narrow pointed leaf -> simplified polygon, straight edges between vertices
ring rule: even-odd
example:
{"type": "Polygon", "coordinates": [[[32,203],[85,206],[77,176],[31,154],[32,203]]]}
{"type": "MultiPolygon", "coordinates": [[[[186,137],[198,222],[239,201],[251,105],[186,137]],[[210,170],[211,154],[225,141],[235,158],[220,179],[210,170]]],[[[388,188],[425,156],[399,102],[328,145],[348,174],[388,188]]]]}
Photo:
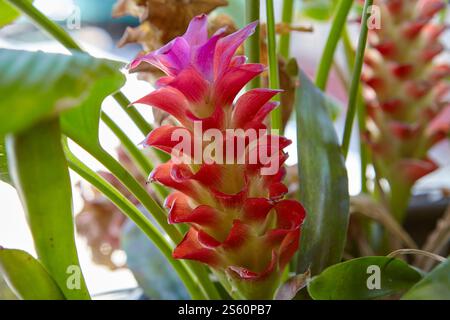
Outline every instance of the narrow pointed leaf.
{"type": "Polygon", "coordinates": [[[0,246],[0,271],[10,287],[19,298],[26,300],[63,300],[65,297],[56,283],[39,261],[26,252],[21,250],[9,249],[2,249],[0,246]]]}
{"type": "Polygon", "coordinates": [[[304,72],[300,70],[300,86],[297,92],[297,100],[296,104],[298,164],[300,187],[299,199],[306,209],[307,215],[302,231],[297,269],[298,273],[304,273],[309,267],[313,276],[328,266],[340,262],[346,238],[349,212],[349,202],[347,174],[339,143],[327,107],[328,100],[322,92],[313,85],[304,72]]]}
{"type": "Polygon", "coordinates": [[[363,300],[380,298],[404,292],[410,288],[422,278],[421,274],[416,270],[401,260],[385,257],[364,257],[351,260],[331,266],[325,270],[319,275],[313,278],[308,285],[308,292],[313,299],[320,300],[363,300]]]}
{"type": "Polygon", "coordinates": [[[450,300],[450,259],[448,259],[436,267],[419,282],[410,289],[402,298],[408,300],[450,300]]]}

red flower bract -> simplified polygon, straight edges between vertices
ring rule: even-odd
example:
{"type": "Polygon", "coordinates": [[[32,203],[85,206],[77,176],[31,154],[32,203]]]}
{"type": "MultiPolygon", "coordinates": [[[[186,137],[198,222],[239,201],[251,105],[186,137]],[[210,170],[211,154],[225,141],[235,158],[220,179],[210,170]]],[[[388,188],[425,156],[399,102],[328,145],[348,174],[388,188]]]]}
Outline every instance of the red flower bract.
{"type": "Polygon", "coordinates": [[[153,106],[167,112],[177,120],[179,126],[166,125],[152,131],[144,143],[172,154],[178,142],[173,139],[174,132],[183,129],[192,140],[179,156],[158,167],[152,172],[150,179],[176,190],[166,200],[165,204],[169,211],[169,223],[187,223],[191,227],[172,255],[178,259],[191,259],[210,265],[232,296],[244,298],[271,298],[279,284],[283,270],[298,248],[301,225],[306,215],[301,203],[283,199],[288,189],[281,183],[286,170],[281,166],[288,156],[282,151],[291,141],[268,133],[264,123],[266,116],[278,105],[270,100],[280,91],[265,89],[253,89],[236,99],[237,95],[249,81],[263,72],[265,68],[260,64],[247,63],[244,56],[235,56],[235,52],[254,31],[257,23],[253,23],[226,37],[221,29],[209,39],[207,33],[207,18],[203,15],[193,19],[184,35],[175,39],[160,49],[139,58],[131,63],[131,68],[135,68],[141,63],[150,63],[168,74],[157,82],[157,89],[136,102],[153,106]],[[194,144],[201,138],[195,130],[196,123],[201,125],[200,136],[209,129],[217,129],[221,134],[223,157],[231,156],[232,162],[181,162],[179,158],[194,158],[194,144]],[[241,142],[244,146],[244,155],[235,153],[236,149],[225,148],[224,143],[238,140],[237,136],[229,137],[225,132],[231,129],[259,129],[257,136],[245,136],[241,142]],[[263,175],[261,170],[269,165],[259,155],[254,163],[236,161],[241,155],[249,159],[255,150],[262,151],[271,159],[276,159],[277,167],[272,173],[263,175]]]}

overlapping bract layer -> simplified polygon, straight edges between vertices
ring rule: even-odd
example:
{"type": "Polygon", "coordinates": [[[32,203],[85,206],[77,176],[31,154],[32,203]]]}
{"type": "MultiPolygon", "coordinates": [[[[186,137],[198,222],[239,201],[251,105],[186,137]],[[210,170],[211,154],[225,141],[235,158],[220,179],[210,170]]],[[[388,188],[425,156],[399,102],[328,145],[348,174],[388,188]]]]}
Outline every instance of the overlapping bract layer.
{"type": "MultiPolygon", "coordinates": [[[[246,63],[245,56],[236,56],[235,52],[254,31],[256,22],[226,37],[222,29],[208,39],[206,16],[198,16],[192,20],[185,34],[158,50],[132,61],[131,68],[135,68],[141,63],[146,62],[158,67],[167,74],[157,82],[157,89],[136,102],[153,106],[167,112],[177,120],[179,126],[166,125],[156,129],[146,138],[146,145],[155,147],[172,154],[179,141],[172,139],[174,133],[183,129],[192,140],[192,148],[183,149],[177,158],[157,167],[151,175],[151,179],[176,190],[166,200],[170,223],[188,223],[191,227],[182,242],[178,245],[173,254],[175,258],[196,260],[207,264],[212,267],[230,290],[245,298],[272,298],[284,268],[298,248],[300,229],[305,213],[301,204],[295,201],[282,199],[288,189],[281,183],[286,171],[282,166],[287,157],[283,150],[291,142],[287,139],[269,134],[264,123],[267,116],[277,105],[269,100],[280,91],[265,89],[252,89],[236,99],[237,95],[249,81],[263,72],[265,68],[262,64],[246,63]],[[232,162],[203,161],[194,165],[178,160],[194,158],[195,143],[201,138],[195,128],[201,123],[201,135],[211,129],[216,129],[223,134],[221,139],[224,157],[231,156],[232,162]],[[261,175],[261,169],[270,166],[258,156],[257,161],[252,163],[235,161],[240,157],[248,158],[257,150],[263,150],[269,159],[276,159],[279,164],[273,174],[261,175]],[[244,130],[250,129],[261,130],[256,136],[247,135],[241,141],[245,146],[243,154],[239,154],[234,146],[231,150],[225,147],[226,142],[239,140],[238,136],[227,136],[226,130],[244,130]]],[[[202,139],[199,144],[206,145],[202,139]]]]}
{"type": "Polygon", "coordinates": [[[450,75],[450,65],[446,63],[438,63],[436,58],[443,52],[444,48],[439,39],[446,27],[436,22],[435,15],[445,7],[445,2],[440,0],[376,0],[374,4],[381,10],[381,28],[370,31],[369,38],[370,47],[366,54],[366,68],[363,79],[369,89],[368,110],[370,121],[368,125],[369,131],[366,137],[373,151],[375,161],[383,177],[387,179],[393,188],[402,188],[408,190],[420,178],[436,169],[437,165],[427,157],[429,149],[448,134],[450,127],[450,107],[448,97],[449,85],[442,80],[450,75]]]}

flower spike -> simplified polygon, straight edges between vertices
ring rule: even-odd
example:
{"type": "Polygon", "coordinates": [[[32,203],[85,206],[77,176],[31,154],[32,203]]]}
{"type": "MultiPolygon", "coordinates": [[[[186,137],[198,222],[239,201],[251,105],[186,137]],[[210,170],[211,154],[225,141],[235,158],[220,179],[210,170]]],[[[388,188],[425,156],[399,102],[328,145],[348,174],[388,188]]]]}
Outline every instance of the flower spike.
{"type": "Polygon", "coordinates": [[[131,69],[135,69],[142,63],[148,63],[162,70],[167,75],[158,81],[156,90],[135,102],[158,108],[170,114],[179,125],[166,125],[152,131],[144,142],[145,146],[152,146],[172,155],[172,160],[155,168],[150,177],[152,181],[162,184],[175,190],[166,200],[165,205],[169,211],[168,223],[187,223],[191,228],[173,252],[173,258],[195,260],[210,266],[232,296],[251,299],[271,299],[281,280],[282,273],[298,248],[301,226],[305,217],[305,211],[300,202],[282,199],[288,190],[282,182],[285,172],[283,164],[287,157],[283,149],[290,144],[289,140],[269,133],[265,122],[268,115],[278,104],[270,101],[280,90],[253,89],[237,97],[242,88],[253,78],[260,75],[266,68],[261,64],[247,63],[245,57],[235,55],[238,48],[255,30],[257,21],[227,36],[221,30],[208,39],[206,26],[207,18],[203,15],[194,18],[183,36],[176,38],[162,48],[138,58],[131,63],[131,69]],[[180,136],[188,140],[180,149],[180,136]],[[203,152],[198,162],[198,147],[203,152]],[[213,147],[214,152],[205,152],[213,147]]]}

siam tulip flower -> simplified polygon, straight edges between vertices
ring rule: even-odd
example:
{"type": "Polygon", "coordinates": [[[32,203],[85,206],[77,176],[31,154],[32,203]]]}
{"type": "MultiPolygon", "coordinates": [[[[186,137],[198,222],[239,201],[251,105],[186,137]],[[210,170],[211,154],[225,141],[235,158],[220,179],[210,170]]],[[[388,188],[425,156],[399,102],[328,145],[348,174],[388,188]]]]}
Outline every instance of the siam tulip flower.
{"type": "Polygon", "coordinates": [[[172,154],[172,159],[156,168],[150,175],[150,179],[176,190],[166,198],[165,204],[169,211],[168,222],[189,224],[189,231],[173,252],[173,258],[194,260],[209,265],[233,297],[251,299],[271,299],[281,280],[282,273],[298,248],[301,225],[305,216],[304,207],[297,201],[282,199],[288,190],[282,182],[285,172],[283,164],[287,157],[283,150],[291,141],[268,132],[265,123],[266,117],[278,104],[270,101],[280,90],[253,89],[237,97],[246,84],[265,70],[263,64],[247,63],[245,56],[236,56],[235,52],[255,30],[256,22],[227,36],[222,28],[208,39],[206,15],[193,18],[184,35],[175,39],[160,49],[138,58],[131,63],[131,69],[137,68],[141,63],[148,63],[161,69],[166,75],[157,81],[156,90],[136,102],[158,108],[172,115],[179,125],[166,125],[153,130],[146,139],[145,144],[172,154]],[[195,147],[208,145],[201,137],[215,129],[215,153],[208,156],[203,155],[202,161],[179,161],[195,158],[195,147]],[[191,139],[187,148],[176,150],[179,141],[172,138],[181,130],[191,139]],[[227,134],[231,130],[253,130],[259,133],[255,136],[241,136],[227,134]],[[267,159],[276,160],[277,167],[271,172],[262,173],[272,165],[267,159]],[[227,143],[240,141],[245,149],[237,150],[238,143],[229,148],[227,143]],[[257,150],[256,162],[236,161],[243,158],[250,159],[257,150]],[[219,153],[233,161],[217,161],[219,153]],[[261,156],[261,149],[267,158],[261,156]]]}
{"type": "Polygon", "coordinates": [[[446,63],[439,63],[436,58],[443,52],[444,48],[439,39],[446,27],[433,19],[441,9],[445,8],[445,2],[438,0],[379,0],[374,2],[381,9],[381,29],[370,30],[369,37],[370,46],[366,55],[366,68],[363,78],[366,84],[368,96],[369,131],[366,136],[373,153],[374,163],[380,177],[389,181],[390,191],[390,209],[396,218],[401,221],[409,200],[411,188],[417,180],[437,169],[437,164],[430,159],[428,153],[433,146],[448,135],[450,122],[450,106],[447,94],[450,86],[443,80],[450,75],[450,65],[446,63]]]}

